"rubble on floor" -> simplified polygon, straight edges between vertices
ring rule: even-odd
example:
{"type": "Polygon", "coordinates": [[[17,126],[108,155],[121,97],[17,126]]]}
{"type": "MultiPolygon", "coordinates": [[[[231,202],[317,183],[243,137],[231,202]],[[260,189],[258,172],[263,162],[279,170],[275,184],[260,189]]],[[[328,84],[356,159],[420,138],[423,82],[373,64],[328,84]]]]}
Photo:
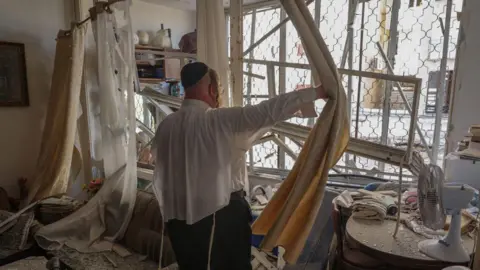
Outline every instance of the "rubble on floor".
{"type": "Polygon", "coordinates": [[[17,261],[7,265],[3,266],[0,267],[0,270],[45,270],[46,268],[47,259],[43,257],[30,257],[25,259],[17,261]]]}

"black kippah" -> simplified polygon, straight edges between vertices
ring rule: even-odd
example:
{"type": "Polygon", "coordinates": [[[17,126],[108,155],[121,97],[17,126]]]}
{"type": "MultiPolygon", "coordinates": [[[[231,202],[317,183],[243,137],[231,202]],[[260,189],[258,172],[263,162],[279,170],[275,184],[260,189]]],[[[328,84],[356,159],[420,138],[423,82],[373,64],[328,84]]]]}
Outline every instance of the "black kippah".
{"type": "Polygon", "coordinates": [[[194,62],[186,65],[182,68],[181,73],[181,82],[184,88],[188,88],[194,85],[200,81],[208,72],[209,69],[207,65],[201,62],[194,62]]]}

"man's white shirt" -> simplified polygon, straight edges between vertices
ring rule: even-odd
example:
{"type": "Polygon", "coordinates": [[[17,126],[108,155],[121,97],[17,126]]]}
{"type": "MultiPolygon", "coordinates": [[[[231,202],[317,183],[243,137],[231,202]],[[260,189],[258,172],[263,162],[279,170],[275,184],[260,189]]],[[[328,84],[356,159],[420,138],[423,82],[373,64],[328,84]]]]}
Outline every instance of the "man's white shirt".
{"type": "Polygon", "coordinates": [[[243,189],[247,178],[245,162],[245,154],[250,148],[253,142],[267,131],[276,123],[290,118],[307,103],[312,103],[317,97],[316,89],[307,89],[293,92],[275,97],[253,106],[212,109],[203,101],[188,99],[184,100],[180,109],[176,112],[166,117],[158,126],[154,140],[153,154],[155,163],[153,190],[159,202],[164,222],[174,219],[185,220],[187,224],[192,224],[214,213],[229,203],[231,193],[243,189]]]}

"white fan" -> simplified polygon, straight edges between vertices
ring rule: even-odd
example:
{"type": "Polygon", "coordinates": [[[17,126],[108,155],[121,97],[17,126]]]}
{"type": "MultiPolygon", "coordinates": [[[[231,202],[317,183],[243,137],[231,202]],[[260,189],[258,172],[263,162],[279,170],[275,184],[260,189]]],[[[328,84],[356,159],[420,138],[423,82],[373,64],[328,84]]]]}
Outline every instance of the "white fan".
{"type": "Polygon", "coordinates": [[[419,176],[418,185],[418,190],[419,208],[423,223],[425,226],[435,230],[443,228],[445,223],[446,215],[447,214],[452,216],[449,229],[447,235],[440,240],[436,239],[421,241],[418,245],[420,251],[426,255],[435,259],[448,262],[461,263],[468,262],[470,258],[468,253],[462,245],[461,234],[461,209],[466,208],[473,197],[475,191],[472,187],[462,184],[443,184],[444,180],[444,176],[441,168],[435,165],[428,165],[422,171],[419,176]]]}

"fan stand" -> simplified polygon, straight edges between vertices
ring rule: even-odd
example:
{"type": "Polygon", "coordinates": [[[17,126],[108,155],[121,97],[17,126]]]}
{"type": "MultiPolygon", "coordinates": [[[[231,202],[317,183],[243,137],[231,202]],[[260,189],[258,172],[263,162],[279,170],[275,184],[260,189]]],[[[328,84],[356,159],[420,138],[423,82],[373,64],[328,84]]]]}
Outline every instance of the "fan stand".
{"type": "Polygon", "coordinates": [[[461,235],[461,210],[459,209],[452,210],[452,214],[451,223],[447,235],[443,238],[439,240],[425,240],[418,243],[419,250],[426,255],[435,259],[443,261],[458,263],[464,263],[469,261],[470,259],[468,252],[465,249],[462,244],[461,235]]]}

